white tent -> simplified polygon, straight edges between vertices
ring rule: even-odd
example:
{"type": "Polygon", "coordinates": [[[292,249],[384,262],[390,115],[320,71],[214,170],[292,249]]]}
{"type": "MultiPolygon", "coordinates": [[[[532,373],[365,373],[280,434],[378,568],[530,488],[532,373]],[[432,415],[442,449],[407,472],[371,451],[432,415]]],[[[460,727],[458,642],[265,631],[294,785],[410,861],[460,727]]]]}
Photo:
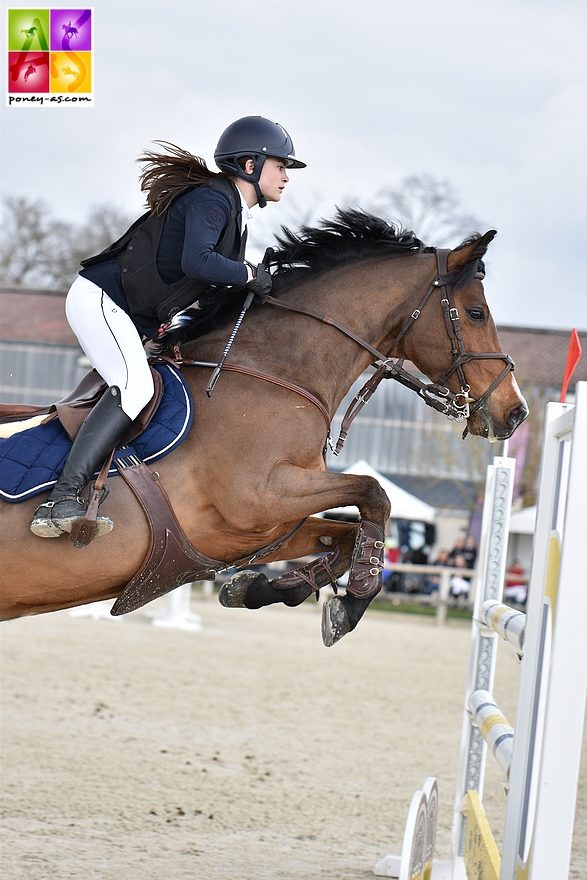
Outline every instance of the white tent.
{"type": "Polygon", "coordinates": [[[535,527],[536,515],[536,506],[531,506],[511,513],[509,530],[511,534],[527,535],[533,535],[535,527]]]}
{"type": "MultiPolygon", "coordinates": [[[[390,516],[395,519],[403,519],[428,523],[434,522],[435,516],[434,508],[412,495],[389,480],[375,470],[364,460],[360,460],[343,472],[347,474],[371,476],[378,481],[390,499],[392,507],[390,516]]],[[[356,508],[351,506],[336,509],[336,512],[347,514],[356,512],[356,508]]]]}

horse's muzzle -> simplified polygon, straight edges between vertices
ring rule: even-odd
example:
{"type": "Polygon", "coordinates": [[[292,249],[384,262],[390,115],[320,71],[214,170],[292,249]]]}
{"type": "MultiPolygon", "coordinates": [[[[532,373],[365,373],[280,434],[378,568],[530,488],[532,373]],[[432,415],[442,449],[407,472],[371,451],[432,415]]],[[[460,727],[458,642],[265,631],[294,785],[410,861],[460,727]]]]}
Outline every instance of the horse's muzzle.
{"type": "Polygon", "coordinates": [[[489,413],[485,406],[481,407],[467,422],[468,433],[484,437],[491,442],[508,439],[529,415],[529,411],[525,403],[519,403],[508,412],[505,421],[500,421],[489,413]]]}

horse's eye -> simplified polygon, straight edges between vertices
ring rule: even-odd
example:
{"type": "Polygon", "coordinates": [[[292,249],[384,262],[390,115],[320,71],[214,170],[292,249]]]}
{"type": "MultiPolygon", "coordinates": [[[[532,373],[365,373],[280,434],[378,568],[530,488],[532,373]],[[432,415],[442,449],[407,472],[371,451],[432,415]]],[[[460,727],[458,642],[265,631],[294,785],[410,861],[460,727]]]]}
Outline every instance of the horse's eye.
{"type": "Polygon", "coordinates": [[[466,309],[467,314],[471,320],[477,322],[481,322],[485,321],[485,313],[482,307],[471,307],[466,309]]]}

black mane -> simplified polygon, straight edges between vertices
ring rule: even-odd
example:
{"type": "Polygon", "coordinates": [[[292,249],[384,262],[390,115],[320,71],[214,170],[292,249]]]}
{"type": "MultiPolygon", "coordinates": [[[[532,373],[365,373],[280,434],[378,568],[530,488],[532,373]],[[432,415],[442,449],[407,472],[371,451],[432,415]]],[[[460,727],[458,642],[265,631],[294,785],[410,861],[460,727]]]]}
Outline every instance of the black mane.
{"type": "Polygon", "coordinates": [[[383,219],[357,209],[338,209],[334,218],[320,221],[320,227],[303,226],[298,233],[282,226],[282,234],[277,237],[278,247],[271,262],[277,268],[273,278],[276,291],[281,291],[303,281],[309,276],[351,261],[365,259],[373,256],[413,254],[429,250],[413,232],[390,224],[383,219]]]}
{"type": "MultiPolygon", "coordinates": [[[[361,210],[337,208],[334,218],[321,220],[319,226],[303,226],[297,233],[282,225],[282,234],[275,237],[279,246],[274,252],[271,263],[273,286],[272,294],[277,295],[319,273],[343,264],[376,256],[399,256],[411,254],[432,253],[437,249],[425,245],[414,233],[361,210]]],[[[238,292],[233,288],[224,298],[216,288],[198,298],[204,313],[194,313],[195,322],[189,326],[187,337],[180,330],[176,337],[170,337],[170,344],[179,340],[194,339],[207,332],[235,320],[241,310],[247,287],[238,292]]],[[[454,275],[453,282],[458,289],[477,272],[483,272],[482,256],[486,253],[486,244],[474,249],[466,265],[454,275]]],[[[482,237],[475,232],[460,244],[459,249],[482,237]]]]}

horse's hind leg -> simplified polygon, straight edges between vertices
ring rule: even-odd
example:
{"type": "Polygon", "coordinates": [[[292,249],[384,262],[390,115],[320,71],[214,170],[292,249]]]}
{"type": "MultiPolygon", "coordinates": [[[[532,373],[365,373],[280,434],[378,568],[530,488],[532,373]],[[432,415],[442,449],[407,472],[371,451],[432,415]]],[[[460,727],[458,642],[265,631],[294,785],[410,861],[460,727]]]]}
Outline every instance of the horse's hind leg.
{"type": "MultiPolygon", "coordinates": [[[[343,553],[338,547],[334,552],[316,560],[305,566],[271,581],[263,573],[247,570],[235,573],[219,590],[219,602],[226,607],[244,607],[252,610],[278,603],[291,607],[302,604],[318,589],[331,583],[350,568],[353,540],[343,553]]],[[[376,593],[365,598],[358,598],[348,592],[343,596],[333,596],[325,602],[322,612],[322,638],[325,646],[330,647],[356,627],[376,593]]]]}
{"type": "MultiPolygon", "coordinates": [[[[254,609],[277,603],[293,607],[302,603],[316,590],[333,582],[348,569],[358,525],[311,517],[307,522],[276,555],[281,560],[298,558],[323,552],[327,546],[334,549],[306,565],[271,581],[262,573],[251,571],[237,572],[223,585],[219,593],[219,601],[226,607],[243,607],[254,609]]],[[[267,557],[269,562],[277,557],[267,557]]]]}

